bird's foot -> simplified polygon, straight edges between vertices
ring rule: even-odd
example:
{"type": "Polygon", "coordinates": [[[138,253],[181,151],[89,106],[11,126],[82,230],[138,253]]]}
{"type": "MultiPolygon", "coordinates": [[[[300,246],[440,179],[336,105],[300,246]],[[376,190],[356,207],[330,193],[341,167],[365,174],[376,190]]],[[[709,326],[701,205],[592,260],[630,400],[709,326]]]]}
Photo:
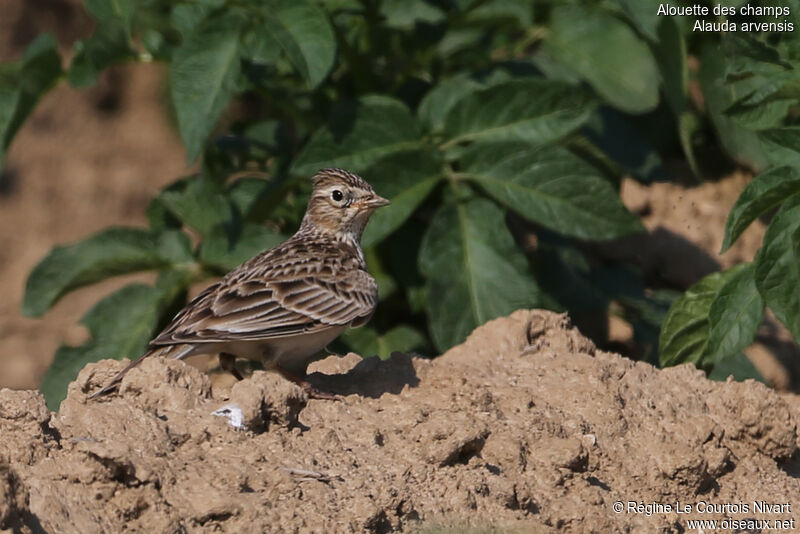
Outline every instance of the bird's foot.
{"type": "Polygon", "coordinates": [[[243,380],[243,377],[236,367],[235,363],[236,359],[236,356],[232,354],[223,352],[219,354],[219,364],[221,369],[230,373],[239,381],[243,380]]]}

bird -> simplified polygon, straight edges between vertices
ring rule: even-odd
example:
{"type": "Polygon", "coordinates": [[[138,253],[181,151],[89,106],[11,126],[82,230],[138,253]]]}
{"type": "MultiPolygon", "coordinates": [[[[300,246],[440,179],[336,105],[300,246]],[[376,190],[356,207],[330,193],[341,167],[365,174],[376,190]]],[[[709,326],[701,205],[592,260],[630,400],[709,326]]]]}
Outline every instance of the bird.
{"type": "Polygon", "coordinates": [[[305,378],[307,367],[319,352],[348,328],[362,326],[368,322],[377,307],[378,289],[376,281],[368,272],[360,241],[366,224],[376,209],[390,204],[389,200],[378,195],[364,178],[343,169],[326,167],[312,177],[313,186],[304,217],[296,233],[284,242],[253,257],[204,290],[187,304],[148,345],[148,351],[119,372],[108,384],[89,397],[96,398],[116,390],[127,372],[145,359],[156,355],[181,359],[200,354],[219,354],[220,367],[243,380],[234,363],[237,357],[258,361],[267,369],[276,371],[304,388],[311,397],[332,399],[336,396],[316,390],[305,378]]]}

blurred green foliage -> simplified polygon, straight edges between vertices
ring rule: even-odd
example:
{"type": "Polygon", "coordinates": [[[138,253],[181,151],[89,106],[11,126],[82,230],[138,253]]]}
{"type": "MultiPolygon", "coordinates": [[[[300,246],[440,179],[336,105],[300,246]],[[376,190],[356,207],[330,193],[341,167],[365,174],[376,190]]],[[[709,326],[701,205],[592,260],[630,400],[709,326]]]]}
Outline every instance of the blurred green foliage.
{"type": "MultiPolygon", "coordinates": [[[[24,313],[38,317],[67,292],[117,274],[155,268],[160,274],[155,286],[131,285],[100,301],[83,319],[93,338],[81,347],[61,347],[42,386],[51,404],[58,402],[80,366],[101,358],[137,357],[153,334],[184,303],[188,285],[221,274],[292,233],[303,215],[309,176],[322,167],[339,166],[362,174],[392,205],[377,212],[364,237],[367,259],[380,285],[380,305],[371,325],[343,336],[343,343],[364,355],[414,349],[433,354],[462,341],[475,326],[521,307],[542,307],[604,317],[612,311],[631,323],[647,360],[658,362],[669,364],[690,361],[707,368],[738,355],[753,339],[765,304],[800,337],[800,248],[800,128],[798,124],[798,32],[757,34],[692,32],[692,20],[657,16],[658,2],[651,0],[190,0],[86,0],[86,8],[98,24],[90,37],[73,44],[73,59],[65,70],[52,38],[44,35],[31,44],[22,60],[0,66],[0,155],[41,96],[62,79],[78,87],[92,85],[103,71],[118,63],[160,61],[168,65],[171,102],[189,163],[200,162],[199,173],[176,180],[150,202],[148,229],[109,229],[76,244],[54,249],[29,275],[24,313]],[[616,190],[623,174],[644,182],[666,178],[664,159],[684,159],[698,176],[705,174],[704,155],[718,145],[735,161],[759,172],[730,214],[725,249],[753,219],[781,205],[754,263],[709,276],[678,299],[675,291],[646,287],[635,266],[597,261],[585,243],[613,239],[644,229],[638,219],[623,207],[616,190]],[[690,55],[698,59],[703,102],[690,98],[690,55]],[[247,114],[225,113],[238,100],[247,114]],[[536,247],[523,246],[535,234],[536,247]]],[[[800,0],[787,1],[797,28],[800,0]]]]}

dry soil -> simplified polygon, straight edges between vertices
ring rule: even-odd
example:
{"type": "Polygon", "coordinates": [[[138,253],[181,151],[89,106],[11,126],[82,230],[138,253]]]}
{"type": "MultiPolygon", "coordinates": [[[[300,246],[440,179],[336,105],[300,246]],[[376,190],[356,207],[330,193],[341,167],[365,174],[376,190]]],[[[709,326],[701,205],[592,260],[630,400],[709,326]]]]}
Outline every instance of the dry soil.
{"type": "Polygon", "coordinates": [[[711,382],[690,365],[663,370],[600,351],[570,326],[567,316],[526,309],[478,328],[465,342],[433,361],[397,353],[389,360],[331,357],[314,365],[313,384],[341,395],[341,401],[309,400],[303,390],[271,373],[259,372],[229,388],[212,388],[207,376],[183,362],[151,359],[127,375],[118,394],[97,402],[86,398],[124,364],[109,360],[85,367],[57,413],[50,413],[37,391],[0,390],[0,527],[18,532],[388,532],[432,529],[431,525],[493,527],[504,532],[687,532],[686,518],[800,521],[800,490],[797,425],[800,420],[798,397],[779,394],[758,382],[711,382]],[[629,508],[629,502],[643,505],[739,505],[719,513],[648,513],[629,508]],[[753,502],[784,505],[771,513],[757,513],[753,502]],[[616,502],[624,503],[621,514],[613,510],[616,502]]]}

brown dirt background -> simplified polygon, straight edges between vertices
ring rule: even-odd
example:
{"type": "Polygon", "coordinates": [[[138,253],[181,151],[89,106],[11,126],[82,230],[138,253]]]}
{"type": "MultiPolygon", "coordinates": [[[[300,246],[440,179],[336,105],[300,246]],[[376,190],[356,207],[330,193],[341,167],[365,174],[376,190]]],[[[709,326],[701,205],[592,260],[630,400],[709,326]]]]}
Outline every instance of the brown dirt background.
{"type": "Polygon", "coordinates": [[[466,342],[433,361],[396,353],[387,361],[350,355],[329,358],[313,366],[313,385],[342,395],[340,401],[309,400],[300,388],[271,373],[259,372],[232,387],[212,387],[208,375],[182,362],[151,359],[125,376],[118,396],[87,402],[87,395],[107,382],[124,364],[110,359],[85,367],[56,414],[49,412],[38,392],[0,389],[0,459],[0,527],[20,532],[352,532],[441,531],[433,525],[449,525],[452,532],[491,527],[496,532],[686,532],[686,519],[725,518],[797,522],[800,491],[797,426],[800,421],[800,402],[795,395],[782,395],[758,382],[710,382],[690,364],[663,370],[598,350],[572,326],[566,316],[538,310],[522,310],[478,328],[466,342]],[[613,512],[616,503],[747,504],[747,511],[691,514],[613,512]],[[753,501],[785,504],[779,513],[756,513],[753,501]],[[228,419],[211,412],[239,410],[243,428],[233,428],[228,419]]]}
{"type": "MultiPolygon", "coordinates": [[[[683,518],[673,515],[615,514],[610,507],[615,500],[653,502],[787,502],[800,494],[797,426],[800,416],[798,397],[753,383],[713,383],[687,365],[663,371],[597,350],[560,316],[540,311],[522,311],[479,328],[465,344],[432,361],[397,354],[388,362],[351,356],[317,363],[317,384],[343,394],[342,402],[310,401],[291,385],[262,372],[240,383],[215,382],[183,363],[152,361],[128,375],[119,397],[87,405],[86,393],[106,380],[122,364],[106,361],[85,369],[57,413],[47,411],[39,394],[25,390],[37,387],[59,343],[79,344],[87,334],[76,322],[99,298],[140,276],[117,279],[70,294],[40,321],[19,316],[26,275],[52,246],[76,241],[112,224],[143,225],[145,205],[158,189],[185,171],[184,150],[164,110],[167,104],[163,68],[140,64],[113,69],[93,88],[79,91],[62,84],[42,101],[13,143],[0,184],[0,386],[0,416],[0,532],[224,532],[269,531],[308,532],[390,531],[448,525],[458,533],[470,523],[515,532],[683,532],[683,518]],[[210,412],[233,402],[242,409],[248,428],[237,430],[210,412]]],[[[759,220],[725,256],[718,255],[726,215],[750,176],[737,172],[723,180],[698,186],[622,184],[623,201],[641,216],[650,233],[603,246],[597,254],[637,262],[649,278],[682,289],[711,271],[753,258],[765,227],[759,220]]],[[[52,31],[64,47],[92,30],[78,0],[6,0],[0,19],[0,62],[16,58],[40,31],[52,31]]],[[[798,349],[781,325],[768,319],[748,354],[768,382],[781,391],[798,389],[798,349]]],[[[611,318],[608,337],[623,344],[630,336],[630,326],[611,318]]],[[[731,518],[800,519],[800,514],[731,514],[731,518]]]]}

